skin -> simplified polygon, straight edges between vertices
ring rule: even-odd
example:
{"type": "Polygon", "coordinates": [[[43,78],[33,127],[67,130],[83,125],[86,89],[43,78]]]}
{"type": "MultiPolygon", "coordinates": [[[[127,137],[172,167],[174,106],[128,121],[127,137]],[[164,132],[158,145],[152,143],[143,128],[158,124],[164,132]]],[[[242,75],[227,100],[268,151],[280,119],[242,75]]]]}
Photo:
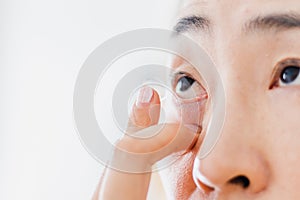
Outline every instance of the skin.
{"type": "MultiPolygon", "coordinates": [[[[192,38],[208,52],[215,64],[222,79],[226,97],[226,116],[220,139],[210,154],[202,160],[197,159],[197,154],[205,135],[206,119],[204,115],[205,107],[201,103],[208,105],[206,98],[196,100],[188,106],[184,107],[183,115],[189,115],[188,123],[197,123],[203,127],[200,136],[197,136],[197,143],[180,155],[178,161],[160,173],[166,187],[167,196],[171,199],[203,199],[207,198],[218,199],[257,199],[261,200],[288,199],[300,199],[298,188],[300,181],[298,174],[300,166],[299,130],[300,108],[300,81],[296,80],[289,85],[285,85],[280,82],[280,72],[289,65],[298,66],[300,55],[300,27],[275,26],[271,25],[245,26],[249,20],[262,16],[275,14],[300,13],[300,1],[296,0],[253,0],[249,1],[241,0],[185,0],[178,18],[194,15],[207,17],[210,21],[210,26],[204,29],[197,27],[189,28],[182,33],[192,38]],[[245,186],[245,178],[250,183],[245,186]],[[198,114],[191,111],[198,109],[198,114]]],[[[126,175],[130,183],[142,182],[140,188],[136,187],[128,188],[124,192],[136,195],[134,199],[144,199],[151,173],[139,174],[139,178],[131,174],[126,175]],[[144,194],[136,194],[140,192],[144,194]]],[[[107,169],[105,173],[106,179],[99,185],[100,191],[117,190],[120,179],[124,174],[110,175],[107,169]]],[[[176,57],[173,65],[175,70],[182,66],[183,61],[176,57]]],[[[197,72],[191,72],[193,78],[201,85],[201,80],[197,72]]],[[[192,67],[187,66],[180,71],[191,71],[192,67]]],[[[147,116],[147,112],[139,112],[140,116],[147,116]]],[[[151,123],[145,123],[144,128],[148,127],[151,123]]],[[[106,196],[97,196],[97,191],[95,199],[106,196]]],[[[188,105],[183,99],[182,105],[188,105]]],[[[131,123],[135,127],[139,122],[131,123]]],[[[168,152],[162,156],[169,156],[168,152]]]]}

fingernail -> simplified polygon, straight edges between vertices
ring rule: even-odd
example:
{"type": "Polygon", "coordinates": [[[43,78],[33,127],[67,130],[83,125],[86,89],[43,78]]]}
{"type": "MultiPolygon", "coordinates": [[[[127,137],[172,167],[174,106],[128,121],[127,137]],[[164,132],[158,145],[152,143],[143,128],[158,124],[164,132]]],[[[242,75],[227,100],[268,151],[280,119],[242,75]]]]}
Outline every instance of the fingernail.
{"type": "Polygon", "coordinates": [[[142,87],[144,88],[140,89],[136,103],[137,106],[143,106],[149,104],[150,104],[153,94],[153,92],[152,88],[148,87],[142,87]]]}

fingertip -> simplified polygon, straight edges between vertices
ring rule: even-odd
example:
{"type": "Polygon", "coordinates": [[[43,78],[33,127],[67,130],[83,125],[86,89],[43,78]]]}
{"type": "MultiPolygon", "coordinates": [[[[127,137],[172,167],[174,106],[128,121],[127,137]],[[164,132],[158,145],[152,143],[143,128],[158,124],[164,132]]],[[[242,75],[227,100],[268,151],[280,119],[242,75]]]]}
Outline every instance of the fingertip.
{"type": "Polygon", "coordinates": [[[139,108],[144,108],[150,106],[150,104],[160,104],[160,99],[158,93],[152,88],[148,86],[143,86],[139,91],[137,99],[135,103],[135,107],[136,106],[139,108]]]}
{"type": "Polygon", "coordinates": [[[160,105],[160,99],[159,95],[157,91],[153,89],[153,97],[151,103],[156,105],[160,105]]]}
{"type": "Polygon", "coordinates": [[[160,110],[160,98],[158,92],[156,91],[152,88],[148,86],[144,86],[144,87],[140,89],[137,99],[132,109],[129,121],[129,125],[128,126],[132,128],[136,128],[134,130],[148,127],[148,126],[156,124],[159,120],[160,110]]]}

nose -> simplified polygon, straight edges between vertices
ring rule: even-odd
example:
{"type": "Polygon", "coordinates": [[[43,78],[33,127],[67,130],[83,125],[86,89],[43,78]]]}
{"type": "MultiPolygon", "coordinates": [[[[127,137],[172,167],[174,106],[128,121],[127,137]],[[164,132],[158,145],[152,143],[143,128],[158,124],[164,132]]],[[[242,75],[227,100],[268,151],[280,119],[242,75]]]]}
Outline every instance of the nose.
{"type": "Polygon", "coordinates": [[[201,159],[196,158],[193,170],[193,178],[198,188],[208,194],[217,191],[223,195],[231,195],[234,193],[240,193],[256,195],[267,188],[270,175],[270,172],[266,158],[263,151],[264,142],[263,135],[263,128],[262,124],[258,118],[259,112],[254,112],[253,107],[249,110],[244,102],[240,105],[237,101],[232,104],[227,106],[227,113],[221,135],[215,147],[205,158],[201,159]]]}

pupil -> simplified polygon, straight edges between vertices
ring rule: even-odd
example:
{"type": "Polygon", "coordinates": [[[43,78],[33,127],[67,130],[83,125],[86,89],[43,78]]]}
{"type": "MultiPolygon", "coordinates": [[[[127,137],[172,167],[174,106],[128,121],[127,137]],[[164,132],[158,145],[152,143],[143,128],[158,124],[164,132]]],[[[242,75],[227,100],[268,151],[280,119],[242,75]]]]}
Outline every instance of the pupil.
{"type": "Polygon", "coordinates": [[[299,74],[300,68],[298,67],[290,66],[292,67],[286,67],[283,71],[281,75],[281,77],[280,77],[282,82],[288,84],[292,82],[297,78],[299,74]]]}
{"type": "Polygon", "coordinates": [[[195,80],[189,77],[183,77],[179,79],[180,84],[181,82],[180,87],[180,91],[184,91],[188,89],[193,84],[195,80]]]}

